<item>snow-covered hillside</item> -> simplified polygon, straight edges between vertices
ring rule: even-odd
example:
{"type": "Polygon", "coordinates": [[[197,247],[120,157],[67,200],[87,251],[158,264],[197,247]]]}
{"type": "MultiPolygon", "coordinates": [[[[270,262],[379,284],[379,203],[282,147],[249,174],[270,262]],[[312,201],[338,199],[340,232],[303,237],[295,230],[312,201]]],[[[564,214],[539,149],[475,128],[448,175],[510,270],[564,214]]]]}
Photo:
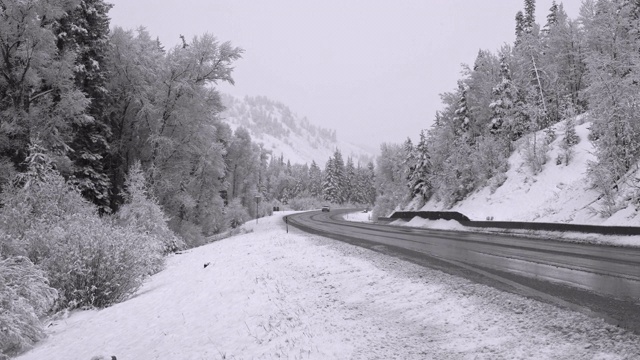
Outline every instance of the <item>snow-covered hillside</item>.
{"type": "Polygon", "coordinates": [[[338,137],[335,130],[327,129],[314,125],[305,117],[299,116],[282,103],[260,96],[240,99],[227,95],[223,95],[223,102],[227,108],[222,114],[222,118],[234,129],[242,126],[249,130],[253,140],[258,143],[262,143],[266,149],[271,151],[273,156],[283,155],[285,159],[297,164],[310,163],[313,159],[321,168],[338,147],[344,158],[352,157],[355,163],[359,162],[364,166],[368,161],[373,160],[374,152],[357,145],[342,141],[338,137]]]}
{"type": "MultiPolygon", "coordinates": [[[[480,189],[449,209],[445,209],[442,203],[430,199],[421,210],[444,210],[459,211],[473,220],[484,220],[491,218],[496,221],[529,221],[611,225],[638,225],[640,218],[634,205],[624,207],[608,218],[604,218],[598,214],[602,206],[598,191],[593,189],[587,177],[588,162],[595,160],[593,145],[588,138],[590,124],[584,116],[577,120],[576,131],[580,138],[580,142],[574,146],[574,152],[569,165],[556,162],[561,151],[561,143],[564,133],[564,121],[554,126],[557,136],[548,153],[548,160],[540,173],[534,175],[523,159],[523,142],[518,144],[519,150],[514,152],[510,158],[506,181],[493,192],[490,186],[480,189]]],[[[542,132],[538,136],[544,136],[542,132]]]]}

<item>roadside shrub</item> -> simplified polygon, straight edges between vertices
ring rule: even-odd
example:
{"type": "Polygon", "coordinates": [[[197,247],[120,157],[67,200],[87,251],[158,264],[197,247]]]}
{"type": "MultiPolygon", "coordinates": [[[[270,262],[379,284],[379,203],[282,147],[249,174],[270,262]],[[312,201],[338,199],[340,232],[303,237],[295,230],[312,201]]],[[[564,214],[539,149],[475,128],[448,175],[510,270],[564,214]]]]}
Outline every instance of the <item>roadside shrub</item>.
{"type": "Polygon", "coordinates": [[[198,209],[198,219],[201,224],[202,232],[204,236],[211,236],[226,231],[227,227],[225,216],[223,213],[224,203],[223,199],[219,197],[210,198],[210,206],[204,206],[198,209]]]}
{"type": "Polygon", "coordinates": [[[573,146],[579,143],[580,139],[576,132],[575,125],[574,117],[568,117],[565,123],[565,130],[563,139],[560,146],[563,151],[561,155],[565,165],[569,165],[569,164],[573,157],[574,151],[573,146]]]}
{"type": "Polygon", "coordinates": [[[206,244],[206,239],[203,233],[203,227],[188,220],[181,219],[176,217],[169,220],[169,227],[176,233],[180,234],[185,243],[185,248],[192,248],[200,246],[206,244]]]}
{"type": "Polygon", "coordinates": [[[13,179],[11,185],[0,194],[0,226],[12,241],[11,253],[5,248],[5,254],[12,255],[27,255],[36,265],[47,256],[50,245],[44,237],[52,228],[57,227],[69,216],[82,214],[88,216],[98,216],[95,207],[84,199],[76,189],[65,181],[56,171],[51,168],[50,162],[46,156],[41,154],[29,156],[29,170],[24,174],[20,174],[13,179]]]}
{"type": "Polygon", "coordinates": [[[547,163],[548,158],[547,154],[550,147],[545,138],[532,134],[526,136],[523,140],[522,154],[524,161],[531,170],[534,176],[542,171],[543,165],[547,163]]]}
{"type": "Polygon", "coordinates": [[[143,173],[139,162],[136,162],[129,170],[125,180],[126,193],[124,195],[125,202],[115,216],[117,224],[122,226],[131,228],[143,234],[148,234],[158,239],[163,245],[163,251],[165,254],[177,251],[185,246],[184,242],[170,230],[167,224],[167,218],[156,200],[152,197],[148,191],[143,173]]]}
{"type": "Polygon", "coordinates": [[[495,192],[498,188],[504,184],[504,183],[508,178],[506,174],[504,173],[498,173],[490,179],[489,183],[490,191],[491,194],[495,193],[495,192]]]}
{"type": "Polygon", "coordinates": [[[99,218],[96,207],[84,199],[76,188],[66,182],[52,167],[48,156],[34,148],[28,159],[28,171],[14,179],[11,187],[1,194],[0,227],[5,233],[0,238],[7,255],[26,255],[33,263],[42,267],[50,281],[50,285],[58,290],[60,297],[57,304],[57,308],[84,306],[106,306],[122,300],[139,286],[144,276],[159,271],[163,264],[162,243],[150,234],[143,233],[133,226],[118,226],[109,219],[99,218]]]}
{"type": "Polygon", "coordinates": [[[160,270],[163,265],[163,244],[152,236],[138,232],[131,228],[124,228],[113,224],[109,221],[97,217],[77,215],[67,219],[47,234],[47,242],[51,244],[48,257],[43,263],[52,286],[59,290],[60,297],[57,304],[57,308],[96,307],[105,307],[124,300],[140,286],[144,278],[160,270]]]}
{"type": "Polygon", "coordinates": [[[602,208],[598,211],[601,216],[608,217],[612,215],[620,209],[622,205],[617,202],[618,188],[614,174],[605,164],[594,162],[589,162],[587,173],[594,187],[600,191],[601,195],[599,199],[602,208]]]}
{"type": "Polygon", "coordinates": [[[19,256],[0,259],[0,359],[16,355],[32,346],[36,342],[45,337],[39,317],[45,314],[51,307],[57,295],[57,291],[50,287],[43,271],[37,268],[28,258],[19,256]]]}
{"type": "Polygon", "coordinates": [[[393,191],[391,191],[381,195],[377,196],[375,205],[372,210],[372,219],[376,219],[379,217],[385,217],[389,216],[399,207],[403,207],[407,202],[408,198],[407,193],[404,188],[400,188],[393,191]]]}
{"type": "Polygon", "coordinates": [[[227,207],[225,215],[227,224],[233,229],[238,227],[250,219],[247,209],[243,207],[239,199],[236,198],[231,201],[227,207]]]}

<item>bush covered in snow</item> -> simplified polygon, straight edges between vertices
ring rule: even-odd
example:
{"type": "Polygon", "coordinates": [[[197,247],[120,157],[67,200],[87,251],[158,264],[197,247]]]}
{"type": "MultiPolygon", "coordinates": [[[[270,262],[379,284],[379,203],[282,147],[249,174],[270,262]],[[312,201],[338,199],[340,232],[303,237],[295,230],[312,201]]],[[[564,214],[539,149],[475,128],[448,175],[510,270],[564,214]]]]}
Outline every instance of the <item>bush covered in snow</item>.
{"type": "MultiPolygon", "coordinates": [[[[56,291],[50,287],[44,273],[27,258],[20,256],[8,257],[0,260],[0,359],[17,354],[32,345],[37,341],[44,337],[39,317],[45,314],[51,307],[57,295],[56,291]]],[[[0,234],[0,238],[3,242],[6,234],[0,234]]]]}
{"type": "Polygon", "coordinates": [[[100,218],[95,207],[89,203],[51,167],[48,157],[35,149],[28,159],[29,170],[14,181],[1,195],[0,226],[5,232],[2,238],[2,250],[5,256],[26,256],[45,271],[51,285],[59,291],[58,308],[82,306],[106,306],[119,301],[138,288],[144,276],[158,271],[163,265],[163,244],[155,234],[140,232],[139,224],[119,226],[108,218],[100,218]]]}
{"type": "Polygon", "coordinates": [[[143,173],[139,162],[136,162],[130,169],[125,180],[126,193],[124,194],[125,202],[118,212],[115,217],[118,224],[124,227],[130,227],[144,234],[149,234],[161,240],[163,245],[163,251],[166,253],[174,252],[184,247],[184,242],[171,231],[167,224],[167,218],[155,199],[151,197],[148,191],[143,173]]]}
{"type": "Polygon", "coordinates": [[[230,228],[236,228],[238,227],[250,219],[249,213],[247,211],[242,205],[239,199],[233,199],[229,204],[226,209],[226,218],[227,223],[230,228]]]}
{"type": "Polygon", "coordinates": [[[110,221],[93,216],[72,216],[50,231],[47,239],[50,244],[49,255],[43,262],[43,266],[47,271],[51,284],[60,292],[59,307],[75,308],[80,306],[105,307],[123,300],[140,286],[145,276],[159,271],[163,265],[163,244],[151,235],[141,234],[134,229],[114,225],[110,221]]]}
{"type": "Polygon", "coordinates": [[[526,165],[528,166],[534,175],[539,173],[548,159],[548,152],[550,148],[548,140],[544,137],[538,136],[534,133],[528,135],[523,139],[523,143],[521,151],[526,165]]]}

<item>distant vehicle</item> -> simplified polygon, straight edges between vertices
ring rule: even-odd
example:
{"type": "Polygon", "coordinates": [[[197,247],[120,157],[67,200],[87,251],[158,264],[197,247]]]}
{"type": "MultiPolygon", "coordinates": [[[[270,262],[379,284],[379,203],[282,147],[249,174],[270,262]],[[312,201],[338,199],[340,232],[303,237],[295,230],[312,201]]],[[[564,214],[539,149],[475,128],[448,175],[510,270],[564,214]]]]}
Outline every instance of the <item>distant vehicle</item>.
{"type": "Polygon", "coordinates": [[[324,205],[323,207],[322,205],[322,212],[330,212],[330,207],[328,205],[324,205]]]}

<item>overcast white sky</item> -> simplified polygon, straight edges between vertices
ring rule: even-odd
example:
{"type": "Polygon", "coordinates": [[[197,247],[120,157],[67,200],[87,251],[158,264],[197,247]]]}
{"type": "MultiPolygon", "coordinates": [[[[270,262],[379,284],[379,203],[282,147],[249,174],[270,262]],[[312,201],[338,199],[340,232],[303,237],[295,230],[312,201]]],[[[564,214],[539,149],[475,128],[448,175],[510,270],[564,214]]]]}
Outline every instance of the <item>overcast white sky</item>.
{"type": "MultiPolygon", "coordinates": [[[[246,50],[242,60],[237,61],[234,72],[235,86],[221,85],[218,89],[239,97],[261,95],[282,102],[317,125],[338,130],[338,138],[377,147],[380,142],[401,142],[409,136],[416,140],[420,130],[429,127],[436,111],[442,108],[438,94],[454,89],[460,76],[461,63],[472,64],[479,49],[497,50],[503,43],[512,43],[514,39],[515,13],[523,8],[522,0],[270,0],[107,0],[115,5],[110,13],[112,24],[129,29],[144,26],[168,48],[178,44],[180,33],[188,39],[207,32],[246,50]]],[[[552,0],[537,0],[537,22],[544,25],[552,0]]],[[[562,1],[570,18],[577,18],[581,0],[562,1]]]]}

